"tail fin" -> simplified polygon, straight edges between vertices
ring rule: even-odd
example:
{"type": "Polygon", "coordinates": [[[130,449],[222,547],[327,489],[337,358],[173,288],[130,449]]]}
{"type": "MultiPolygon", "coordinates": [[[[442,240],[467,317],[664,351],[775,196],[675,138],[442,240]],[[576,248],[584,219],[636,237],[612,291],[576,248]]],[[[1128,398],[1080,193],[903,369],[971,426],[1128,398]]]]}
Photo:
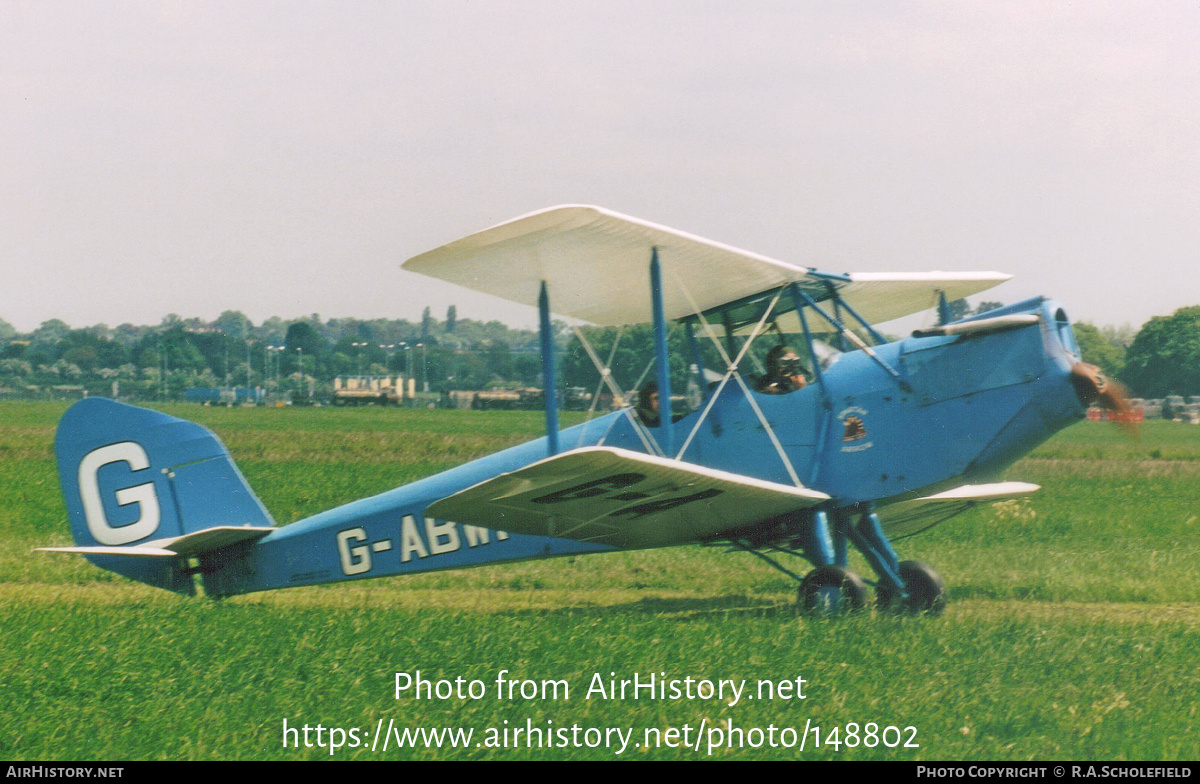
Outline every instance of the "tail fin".
{"type": "Polygon", "coordinates": [[[265,535],[275,525],[215,435],[202,426],[175,417],[102,398],[88,398],[72,406],[60,421],[55,440],[56,457],[76,548],[54,548],[84,554],[98,566],[162,588],[190,595],[195,592],[185,558],[265,535]]]}

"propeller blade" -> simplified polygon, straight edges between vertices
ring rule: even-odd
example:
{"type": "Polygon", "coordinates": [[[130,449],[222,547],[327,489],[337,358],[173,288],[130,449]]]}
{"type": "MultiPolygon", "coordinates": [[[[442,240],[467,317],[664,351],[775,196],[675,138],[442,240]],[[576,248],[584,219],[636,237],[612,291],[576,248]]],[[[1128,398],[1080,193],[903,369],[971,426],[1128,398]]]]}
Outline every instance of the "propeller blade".
{"type": "Polygon", "coordinates": [[[1080,362],[1075,364],[1071,371],[1071,380],[1081,401],[1087,406],[1094,402],[1110,412],[1108,419],[1118,424],[1130,437],[1137,439],[1139,435],[1137,411],[1130,403],[1128,391],[1122,384],[1104,375],[1097,366],[1080,362]]]}
{"type": "Polygon", "coordinates": [[[1105,387],[1100,390],[1099,403],[1111,412],[1110,419],[1120,425],[1130,437],[1138,439],[1139,433],[1137,410],[1130,404],[1128,390],[1118,382],[1108,379],[1105,387]]]}

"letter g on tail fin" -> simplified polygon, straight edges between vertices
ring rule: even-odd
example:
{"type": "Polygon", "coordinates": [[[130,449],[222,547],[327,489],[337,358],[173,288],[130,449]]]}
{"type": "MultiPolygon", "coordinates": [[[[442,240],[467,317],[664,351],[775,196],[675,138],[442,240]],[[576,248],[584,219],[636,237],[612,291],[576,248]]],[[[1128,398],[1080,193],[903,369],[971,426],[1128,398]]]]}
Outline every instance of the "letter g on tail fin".
{"type": "Polygon", "coordinates": [[[125,545],[154,534],[159,529],[161,514],[157,493],[152,481],[115,491],[115,498],[119,507],[137,503],[140,513],[136,521],[120,528],[111,527],[104,509],[98,479],[100,468],[115,463],[125,463],[135,473],[149,468],[149,459],[141,445],[131,440],[97,448],[85,455],[78,463],[78,482],[80,498],[88,531],[98,543],[111,546],[125,545]]]}

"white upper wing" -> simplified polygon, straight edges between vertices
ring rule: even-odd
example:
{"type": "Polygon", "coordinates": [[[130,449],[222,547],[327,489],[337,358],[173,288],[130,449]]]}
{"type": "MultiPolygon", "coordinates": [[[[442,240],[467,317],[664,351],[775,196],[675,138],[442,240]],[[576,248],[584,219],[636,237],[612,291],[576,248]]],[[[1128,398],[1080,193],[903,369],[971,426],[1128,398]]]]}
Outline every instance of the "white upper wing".
{"type": "Polygon", "coordinates": [[[567,205],[534,212],[479,232],[407,260],[402,267],[519,303],[536,306],[542,281],[546,283],[552,311],[603,326],[648,322],[652,317],[648,266],[652,248],[657,247],[664,278],[664,308],[668,319],[678,318],[805,277],[807,269],[600,208],[586,205],[567,205]],[[677,284],[683,280],[688,294],[677,284]]]}
{"type": "Polygon", "coordinates": [[[991,288],[1010,279],[1012,275],[990,271],[948,272],[933,271],[929,272],[870,272],[850,273],[851,282],[839,288],[839,295],[866,320],[872,323],[881,323],[938,306],[939,294],[944,294],[947,302],[963,298],[991,288]]]}
{"type": "Polygon", "coordinates": [[[516,533],[575,539],[632,548],[654,547],[702,540],[798,509],[814,506],[830,498],[825,493],[765,481],[611,447],[588,447],[552,457],[476,485],[428,506],[427,516],[516,533]]]}
{"type": "MultiPolygon", "coordinates": [[[[870,324],[878,324],[937,307],[940,295],[944,293],[947,303],[993,287],[1010,279],[1011,275],[995,272],[932,272],[849,273],[850,282],[839,281],[830,283],[836,287],[842,300],[870,324]]],[[[787,333],[800,333],[801,329],[799,318],[794,309],[777,316],[776,323],[781,331],[787,333]]],[[[739,334],[749,334],[757,326],[752,323],[741,327],[737,330],[739,334]]],[[[814,325],[819,332],[826,329],[825,323],[810,317],[810,326],[814,325]]],[[[858,324],[843,317],[852,328],[858,324]]],[[[832,307],[826,307],[826,312],[832,312],[832,307]]]]}
{"type": "Polygon", "coordinates": [[[547,285],[551,311],[598,325],[611,326],[651,321],[651,299],[648,268],[652,249],[657,247],[664,280],[664,308],[667,319],[678,319],[799,280],[815,295],[831,284],[868,321],[884,321],[936,306],[939,291],[951,300],[977,293],[1007,280],[1010,276],[993,272],[947,273],[855,273],[849,281],[816,279],[807,267],[791,264],[595,206],[563,204],[510,220],[409,259],[403,268],[534,307],[543,281],[547,285]]]}

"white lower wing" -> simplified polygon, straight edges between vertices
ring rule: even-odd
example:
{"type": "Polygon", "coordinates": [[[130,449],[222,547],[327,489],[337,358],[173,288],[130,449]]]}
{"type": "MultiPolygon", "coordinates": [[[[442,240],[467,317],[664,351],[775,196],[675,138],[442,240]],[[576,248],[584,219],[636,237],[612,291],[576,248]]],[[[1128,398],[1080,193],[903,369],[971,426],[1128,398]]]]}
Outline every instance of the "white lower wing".
{"type": "Polygon", "coordinates": [[[1003,482],[998,483],[975,485],[963,485],[940,493],[895,503],[879,508],[877,512],[886,533],[893,539],[901,538],[922,532],[978,504],[1024,497],[1040,489],[1038,485],[1020,482],[1003,482]]]}
{"type": "Polygon", "coordinates": [[[496,477],[441,500],[426,509],[428,516],[509,532],[589,541],[627,548],[655,547],[702,540],[792,511],[818,505],[830,497],[817,491],[764,481],[686,463],[608,447],[591,447],[568,452],[496,477]]]}

